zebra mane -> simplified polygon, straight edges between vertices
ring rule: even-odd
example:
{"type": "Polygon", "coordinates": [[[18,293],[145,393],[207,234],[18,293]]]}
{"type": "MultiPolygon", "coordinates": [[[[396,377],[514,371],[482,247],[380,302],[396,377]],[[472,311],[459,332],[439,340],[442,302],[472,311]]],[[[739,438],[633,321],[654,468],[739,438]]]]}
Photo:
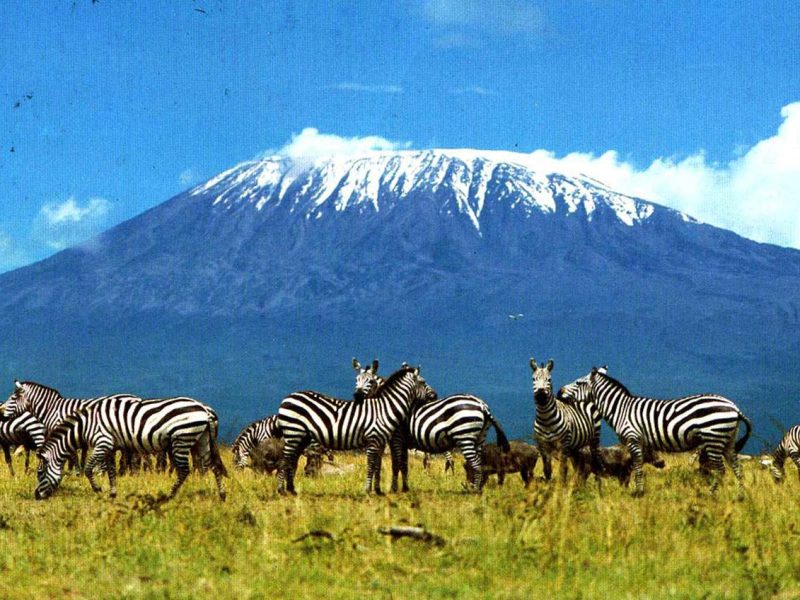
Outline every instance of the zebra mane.
{"type": "Polygon", "coordinates": [[[601,376],[613,384],[620,388],[626,394],[630,396],[634,396],[627,387],[618,380],[603,372],[597,371],[594,376],[601,376]]]}
{"type": "Polygon", "coordinates": [[[392,384],[403,377],[407,374],[415,371],[415,369],[409,366],[401,367],[401,368],[393,373],[388,377],[384,380],[383,384],[378,388],[381,389],[392,384]]]}
{"type": "Polygon", "coordinates": [[[63,398],[63,396],[60,391],[56,390],[56,389],[49,386],[32,381],[25,381],[21,382],[22,385],[35,386],[44,390],[52,392],[63,398]]]}

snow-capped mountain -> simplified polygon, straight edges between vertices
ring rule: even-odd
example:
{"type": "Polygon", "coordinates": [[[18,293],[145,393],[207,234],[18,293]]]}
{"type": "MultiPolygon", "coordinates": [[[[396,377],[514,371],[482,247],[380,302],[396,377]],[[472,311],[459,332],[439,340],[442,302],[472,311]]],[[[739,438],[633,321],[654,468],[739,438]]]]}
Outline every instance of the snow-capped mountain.
{"type": "Polygon", "coordinates": [[[123,388],[145,394],[192,393],[246,418],[262,415],[290,390],[313,386],[348,395],[350,357],[379,358],[386,364],[421,360],[431,382],[496,398],[499,414],[514,423],[529,423],[529,357],[556,359],[556,382],[584,373],[592,364],[611,363],[613,372],[635,389],[664,394],[713,389],[742,400],[741,407],[770,397],[773,415],[789,414],[786,402],[800,390],[797,378],[788,376],[800,357],[800,252],[753,242],[653,203],[621,194],[582,175],[540,172],[520,154],[466,150],[371,152],[364,155],[307,159],[271,157],[243,163],[78,246],[36,264],[0,276],[0,375],[44,380],[75,394],[123,388]]]}

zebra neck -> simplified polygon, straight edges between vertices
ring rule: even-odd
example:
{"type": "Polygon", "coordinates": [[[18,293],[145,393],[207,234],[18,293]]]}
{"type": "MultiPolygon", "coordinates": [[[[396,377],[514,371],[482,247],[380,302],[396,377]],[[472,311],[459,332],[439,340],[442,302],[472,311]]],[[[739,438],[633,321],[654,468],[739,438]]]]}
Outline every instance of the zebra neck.
{"type": "Polygon", "coordinates": [[[549,421],[558,416],[559,415],[556,402],[554,395],[550,393],[545,404],[540,404],[534,401],[536,412],[536,420],[549,421]]]}

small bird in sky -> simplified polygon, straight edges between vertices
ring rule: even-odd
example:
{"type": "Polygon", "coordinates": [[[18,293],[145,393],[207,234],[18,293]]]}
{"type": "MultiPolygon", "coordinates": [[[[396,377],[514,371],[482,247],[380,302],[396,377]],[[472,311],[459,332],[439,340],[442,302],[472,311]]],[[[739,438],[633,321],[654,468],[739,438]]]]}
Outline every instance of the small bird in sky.
{"type": "Polygon", "coordinates": [[[517,320],[521,319],[524,315],[522,313],[519,313],[515,314],[509,314],[508,317],[511,320],[517,320]]]}

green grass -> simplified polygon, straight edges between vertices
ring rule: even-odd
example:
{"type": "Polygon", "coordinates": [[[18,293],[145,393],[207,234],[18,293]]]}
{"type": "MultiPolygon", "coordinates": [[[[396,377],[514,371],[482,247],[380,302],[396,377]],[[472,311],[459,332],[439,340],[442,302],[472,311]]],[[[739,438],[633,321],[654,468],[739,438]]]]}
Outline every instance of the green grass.
{"type": "Polygon", "coordinates": [[[526,491],[517,475],[509,476],[503,489],[491,481],[481,496],[461,493],[462,472],[444,476],[441,461],[427,473],[412,458],[411,493],[366,498],[363,493],[364,457],[337,456],[337,461],[357,463],[352,474],[312,479],[297,476],[298,497],[277,497],[274,477],[231,471],[228,502],[218,502],[212,476],[192,476],[174,501],[154,508],[146,496],[168,491],[172,481],[165,475],[147,474],[120,479],[118,500],[91,493],[87,480],[69,475],[50,501],[33,501],[34,475],[23,476],[19,457],[15,479],[0,466],[0,598],[351,598],[361,596],[373,598],[743,598],[800,597],[800,523],[797,517],[798,480],[790,469],[785,485],[778,486],[752,461],[745,464],[747,498],[737,503],[732,474],[727,475],[717,497],[709,497],[707,484],[688,466],[685,455],[671,457],[665,470],[646,469],[646,496],[638,500],[614,481],[605,480],[600,494],[592,480],[586,486],[536,481],[526,491]],[[447,541],[443,547],[410,539],[393,540],[377,532],[380,526],[421,524],[447,541]],[[324,530],[334,537],[293,541],[310,530],[324,530]]]}

